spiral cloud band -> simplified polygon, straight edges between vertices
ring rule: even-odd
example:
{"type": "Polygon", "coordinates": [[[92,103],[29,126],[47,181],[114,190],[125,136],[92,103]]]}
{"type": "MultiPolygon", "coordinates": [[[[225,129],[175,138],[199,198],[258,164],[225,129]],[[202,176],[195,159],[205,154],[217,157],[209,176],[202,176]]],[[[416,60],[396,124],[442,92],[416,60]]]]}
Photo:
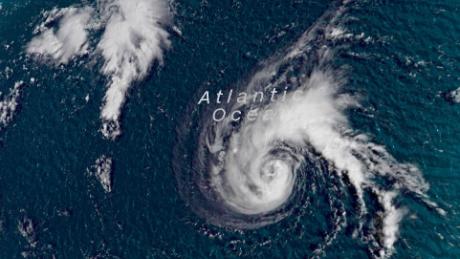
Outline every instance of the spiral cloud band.
{"type": "Polygon", "coordinates": [[[232,229],[252,229],[276,223],[289,216],[300,217],[307,215],[309,206],[325,206],[323,210],[335,226],[328,230],[322,244],[318,244],[318,251],[331,244],[339,231],[347,224],[354,226],[353,237],[359,237],[367,244],[371,253],[377,258],[387,257],[391,254],[399,233],[399,225],[405,213],[405,209],[395,204],[401,193],[406,193],[430,206],[436,208],[435,204],[429,201],[426,193],[428,186],[417,167],[411,164],[398,162],[383,146],[373,143],[368,136],[351,128],[346,114],[348,110],[359,106],[359,102],[352,96],[343,92],[342,87],[345,82],[344,71],[333,66],[334,53],[340,49],[340,25],[350,1],[336,1],[328,11],[289,48],[262,63],[259,69],[238,85],[247,93],[265,92],[268,96],[273,89],[288,89],[286,96],[275,101],[219,103],[228,114],[239,110],[240,119],[236,120],[230,116],[217,120],[212,115],[215,109],[201,103],[200,110],[194,110],[179,131],[180,139],[175,151],[177,158],[175,169],[180,191],[183,197],[195,212],[211,224],[232,229]],[[186,150],[184,143],[195,145],[196,150],[186,150]],[[374,200],[379,206],[369,206],[369,199],[374,200]],[[252,116],[250,111],[258,111],[258,116],[252,116]],[[184,159],[190,159],[190,165],[185,165],[184,159]]]}

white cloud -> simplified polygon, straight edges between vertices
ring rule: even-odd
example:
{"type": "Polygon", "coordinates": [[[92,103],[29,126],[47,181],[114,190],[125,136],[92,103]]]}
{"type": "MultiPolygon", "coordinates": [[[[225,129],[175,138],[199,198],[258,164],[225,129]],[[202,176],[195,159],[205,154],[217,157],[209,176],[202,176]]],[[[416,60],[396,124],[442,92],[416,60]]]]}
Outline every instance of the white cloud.
{"type": "Polygon", "coordinates": [[[79,8],[69,7],[70,8],[56,9],[46,13],[47,19],[35,30],[40,33],[31,40],[27,46],[27,53],[50,60],[58,64],[66,64],[74,57],[87,53],[88,47],[88,33],[86,27],[93,13],[93,9],[90,7],[79,8]],[[59,22],[58,28],[49,28],[45,25],[57,21],[59,22]]]}
{"type": "Polygon", "coordinates": [[[102,38],[97,47],[97,49],[102,55],[105,61],[101,72],[111,78],[104,100],[101,117],[104,122],[102,133],[108,138],[115,138],[119,133],[119,118],[122,106],[125,101],[128,90],[134,81],[143,79],[148,73],[155,60],[162,64],[163,61],[164,50],[169,48],[171,44],[169,39],[169,35],[162,25],[171,21],[171,15],[165,2],[161,0],[136,0],[126,1],[120,0],[115,2],[103,1],[103,10],[116,10],[111,12],[108,18],[102,38]]]}
{"type": "Polygon", "coordinates": [[[32,39],[27,46],[27,53],[43,60],[50,60],[57,65],[66,64],[73,58],[87,53],[91,55],[100,54],[104,60],[101,73],[109,78],[106,92],[101,110],[101,119],[103,123],[101,131],[106,138],[114,139],[121,133],[119,118],[129,89],[135,81],[144,80],[154,63],[163,64],[164,51],[170,48],[169,34],[165,29],[164,25],[170,25],[172,18],[172,14],[166,0],[99,0],[95,8],[89,6],[54,9],[45,13],[46,20],[36,29],[37,36],[32,39]],[[90,51],[88,36],[89,31],[100,27],[102,34],[101,38],[94,50],[90,51]],[[48,25],[58,23],[53,27],[48,25]],[[90,26],[96,23],[100,26],[90,26]]]}

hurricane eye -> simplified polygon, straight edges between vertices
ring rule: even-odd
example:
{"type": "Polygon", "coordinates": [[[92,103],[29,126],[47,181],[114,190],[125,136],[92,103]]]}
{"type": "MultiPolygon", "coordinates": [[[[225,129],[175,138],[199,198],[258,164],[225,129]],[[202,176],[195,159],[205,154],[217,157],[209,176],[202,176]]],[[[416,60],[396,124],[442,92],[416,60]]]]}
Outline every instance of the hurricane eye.
{"type": "Polygon", "coordinates": [[[266,180],[271,181],[275,176],[276,178],[276,170],[275,165],[269,165],[261,171],[262,173],[262,177],[268,179],[266,180]]]}

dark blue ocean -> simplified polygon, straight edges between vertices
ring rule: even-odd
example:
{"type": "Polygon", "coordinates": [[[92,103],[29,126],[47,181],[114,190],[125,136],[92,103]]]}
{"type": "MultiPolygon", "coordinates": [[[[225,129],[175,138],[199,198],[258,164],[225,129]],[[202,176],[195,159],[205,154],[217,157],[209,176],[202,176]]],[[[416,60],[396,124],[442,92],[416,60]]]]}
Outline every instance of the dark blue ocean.
{"type": "MultiPolygon", "coordinates": [[[[177,0],[170,4],[174,11],[174,24],[181,34],[168,27],[172,46],[165,54],[163,65],[155,64],[144,79],[135,82],[122,109],[120,137],[113,141],[102,138],[100,114],[107,78],[100,74],[101,61],[96,57],[81,56],[65,65],[53,66],[38,62],[27,55],[25,49],[45,11],[75,5],[92,5],[94,1],[0,0],[0,102],[6,100],[17,82],[23,82],[18,92],[17,107],[5,124],[0,122],[0,258],[315,258],[374,258],[368,243],[353,235],[353,229],[344,227],[320,254],[315,254],[332,224],[322,214],[321,207],[294,208],[292,214],[272,224],[253,229],[224,226],[208,221],[194,210],[179,190],[177,169],[193,167],[193,160],[185,155],[194,152],[197,142],[182,140],[184,122],[197,132],[201,130],[193,120],[201,110],[194,108],[204,90],[230,89],[253,74],[261,62],[290,46],[330,8],[330,1],[304,0],[245,1],[237,0],[177,0]],[[106,193],[90,170],[101,154],[112,158],[112,191],[106,193]]],[[[341,91],[358,96],[360,107],[345,111],[353,129],[367,134],[373,142],[383,146],[396,160],[414,164],[430,186],[426,196],[437,206],[428,206],[402,191],[394,205],[405,210],[390,258],[460,258],[460,105],[447,101],[444,94],[460,87],[460,0],[364,0],[351,3],[345,15],[343,45],[333,59],[334,66],[343,68],[346,80],[341,91]]]]}

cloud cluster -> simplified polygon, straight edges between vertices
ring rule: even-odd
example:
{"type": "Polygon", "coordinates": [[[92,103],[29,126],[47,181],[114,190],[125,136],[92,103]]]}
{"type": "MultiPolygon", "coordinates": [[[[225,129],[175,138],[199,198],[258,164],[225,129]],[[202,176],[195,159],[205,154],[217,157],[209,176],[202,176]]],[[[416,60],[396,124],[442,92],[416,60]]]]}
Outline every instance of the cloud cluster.
{"type": "Polygon", "coordinates": [[[121,134],[119,118],[129,89],[135,81],[144,79],[154,63],[163,64],[164,51],[172,47],[166,27],[172,23],[172,14],[168,4],[165,0],[98,0],[96,6],[76,6],[52,10],[44,13],[44,20],[35,30],[36,35],[27,45],[26,50],[28,54],[40,60],[58,65],[64,65],[74,58],[85,54],[102,56],[104,62],[100,72],[108,78],[107,89],[101,110],[101,119],[103,123],[101,131],[104,136],[109,139],[114,139],[121,134]],[[102,34],[95,47],[91,47],[89,38],[92,32],[101,30],[102,34]]]}

